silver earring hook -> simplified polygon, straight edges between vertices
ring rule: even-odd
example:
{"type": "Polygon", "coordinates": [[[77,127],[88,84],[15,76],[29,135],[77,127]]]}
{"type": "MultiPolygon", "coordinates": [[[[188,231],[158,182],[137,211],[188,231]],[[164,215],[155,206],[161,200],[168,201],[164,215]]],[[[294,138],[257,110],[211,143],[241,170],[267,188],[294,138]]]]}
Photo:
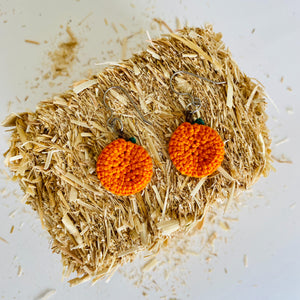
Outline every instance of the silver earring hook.
{"type": "Polygon", "coordinates": [[[120,118],[114,117],[114,119],[112,115],[108,118],[107,123],[108,125],[113,128],[114,132],[118,133],[117,132],[117,130],[116,123],[119,122],[120,126],[120,131],[123,132],[124,128],[123,123],[120,118]]]}
{"type": "Polygon", "coordinates": [[[107,93],[113,89],[120,89],[127,97],[136,110],[143,122],[149,125],[152,125],[152,123],[145,119],[141,112],[136,105],[133,100],[129,93],[128,94],[127,90],[120,86],[112,86],[105,91],[103,95],[103,102],[105,106],[111,113],[111,114],[107,121],[107,124],[112,127],[115,132],[117,132],[116,125],[117,122],[119,122],[120,126],[120,130],[122,133],[124,128],[123,123],[120,118],[117,117],[113,117],[114,111],[108,104],[106,100],[107,97],[107,93]]]}
{"type": "Polygon", "coordinates": [[[214,81],[204,77],[200,76],[196,74],[185,71],[176,71],[170,78],[170,87],[173,92],[179,95],[185,96],[189,96],[191,98],[191,102],[187,105],[185,109],[193,105],[197,108],[195,110],[190,112],[192,114],[200,110],[202,104],[201,103],[201,99],[197,97],[195,97],[191,94],[187,92],[182,92],[176,91],[174,87],[172,82],[173,82],[174,77],[178,75],[179,74],[184,74],[189,75],[208,82],[214,84],[218,85],[226,83],[226,81],[218,82],[214,81]]]}

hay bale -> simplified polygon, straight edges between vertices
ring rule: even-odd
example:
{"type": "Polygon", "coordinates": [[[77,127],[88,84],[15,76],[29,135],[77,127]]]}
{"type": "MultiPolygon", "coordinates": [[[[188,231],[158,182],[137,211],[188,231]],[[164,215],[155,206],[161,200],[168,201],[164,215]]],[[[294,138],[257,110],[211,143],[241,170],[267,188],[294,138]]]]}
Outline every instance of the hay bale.
{"type": "Polygon", "coordinates": [[[89,79],[75,84],[73,90],[40,102],[35,113],[25,113],[9,117],[3,125],[14,126],[10,147],[6,155],[6,161],[25,193],[26,203],[38,212],[42,224],[51,235],[53,252],[61,254],[66,276],[76,271],[78,276],[70,281],[71,286],[90,279],[95,281],[112,272],[119,266],[134,259],[137,253],[145,250],[156,252],[166,244],[166,240],[201,226],[207,209],[218,199],[228,202],[237,194],[253,185],[261,175],[267,175],[270,169],[270,140],[266,126],[265,99],[263,87],[240,71],[221,39],[221,34],[214,33],[210,25],[203,28],[188,28],[153,41],[146,51],[105,70],[89,79]],[[102,101],[103,92],[114,84],[127,89],[137,105],[153,126],[144,124],[126,97],[115,89],[110,96],[110,104],[122,119],[126,133],[131,136],[150,153],[154,164],[154,174],[150,183],[144,191],[133,196],[119,197],[108,192],[101,186],[95,172],[96,160],[102,149],[117,137],[106,125],[109,112],[105,108],[102,101]],[[175,84],[178,89],[190,92],[203,100],[199,114],[207,124],[218,131],[225,143],[225,157],[221,167],[210,176],[200,179],[183,176],[173,167],[168,154],[168,142],[173,132],[184,120],[184,109],[190,99],[172,92],[169,85],[170,75],[179,70],[185,70],[215,81],[226,81],[225,85],[215,85],[185,75],[176,77],[175,84]]]}

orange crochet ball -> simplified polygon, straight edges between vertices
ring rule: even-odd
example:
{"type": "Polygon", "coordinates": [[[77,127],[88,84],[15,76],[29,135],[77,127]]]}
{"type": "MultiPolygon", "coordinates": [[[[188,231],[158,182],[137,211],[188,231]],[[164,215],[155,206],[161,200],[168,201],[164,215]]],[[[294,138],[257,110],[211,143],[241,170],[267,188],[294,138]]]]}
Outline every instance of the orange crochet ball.
{"type": "Polygon", "coordinates": [[[171,138],[169,145],[169,151],[170,157],[178,171],[183,174],[193,177],[204,177],[213,173],[221,164],[223,160],[225,151],[224,150],[224,144],[218,132],[210,127],[204,125],[194,124],[187,122],[185,122],[176,129],[171,138]]]}
{"type": "Polygon", "coordinates": [[[98,158],[97,165],[97,175],[103,186],[109,191],[117,195],[124,196],[132,195],[144,189],[151,179],[153,171],[152,159],[144,148],[129,141],[120,138],[114,141],[104,148],[98,158]]]}

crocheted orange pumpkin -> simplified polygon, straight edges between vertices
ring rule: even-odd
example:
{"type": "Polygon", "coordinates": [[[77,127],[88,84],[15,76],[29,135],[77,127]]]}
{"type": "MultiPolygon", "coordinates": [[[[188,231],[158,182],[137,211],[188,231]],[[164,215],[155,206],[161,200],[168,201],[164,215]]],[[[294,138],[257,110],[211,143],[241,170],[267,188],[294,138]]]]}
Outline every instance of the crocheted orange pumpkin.
{"type": "Polygon", "coordinates": [[[183,174],[193,177],[204,177],[213,173],[221,164],[224,157],[224,144],[218,132],[210,127],[196,123],[192,124],[188,122],[184,122],[174,132],[169,143],[169,151],[170,157],[178,171],[183,174]]]}
{"type": "Polygon", "coordinates": [[[97,170],[97,175],[103,186],[109,191],[117,195],[124,196],[132,195],[144,189],[151,179],[153,171],[152,161],[146,150],[142,147],[130,141],[119,138],[104,148],[98,158],[96,170],[97,170]]]}

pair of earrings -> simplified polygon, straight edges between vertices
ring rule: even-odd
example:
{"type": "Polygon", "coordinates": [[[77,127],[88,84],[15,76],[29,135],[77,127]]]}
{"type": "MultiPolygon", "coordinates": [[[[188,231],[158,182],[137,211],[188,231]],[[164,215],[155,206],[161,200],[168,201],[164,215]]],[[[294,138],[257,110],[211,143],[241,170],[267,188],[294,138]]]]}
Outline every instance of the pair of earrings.
{"type": "MultiPolygon", "coordinates": [[[[97,175],[103,186],[109,191],[116,195],[125,196],[136,194],[145,188],[150,181],[153,173],[153,166],[151,158],[147,151],[141,146],[137,145],[134,137],[130,137],[125,134],[122,121],[118,118],[113,116],[113,111],[106,101],[107,95],[112,89],[119,89],[125,94],[145,124],[153,125],[143,117],[143,116],[127,91],[123,88],[119,86],[112,86],[104,92],[103,98],[103,102],[105,106],[111,113],[107,123],[120,137],[104,148],[98,158],[96,167],[97,175]],[[117,129],[118,122],[120,129],[117,129]]],[[[173,74],[170,79],[170,87],[172,91],[181,96],[187,96],[191,98],[191,102],[186,106],[185,110],[186,121],[177,128],[171,137],[169,144],[169,155],[175,167],[181,174],[198,178],[207,176],[213,173],[222,163],[224,156],[224,144],[218,132],[206,125],[201,118],[193,120],[193,114],[200,110],[201,106],[201,100],[188,93],[180,92],[176,91],[172,83],[175,76],[182,74],[193,76],[199,79],[215,84],[223,84],[226,82],[216,82],[189,72],[183,71],[178,71],[173,74]],[[195,110],[190,110],[190,107],[195,107],[195,110]]]]}

